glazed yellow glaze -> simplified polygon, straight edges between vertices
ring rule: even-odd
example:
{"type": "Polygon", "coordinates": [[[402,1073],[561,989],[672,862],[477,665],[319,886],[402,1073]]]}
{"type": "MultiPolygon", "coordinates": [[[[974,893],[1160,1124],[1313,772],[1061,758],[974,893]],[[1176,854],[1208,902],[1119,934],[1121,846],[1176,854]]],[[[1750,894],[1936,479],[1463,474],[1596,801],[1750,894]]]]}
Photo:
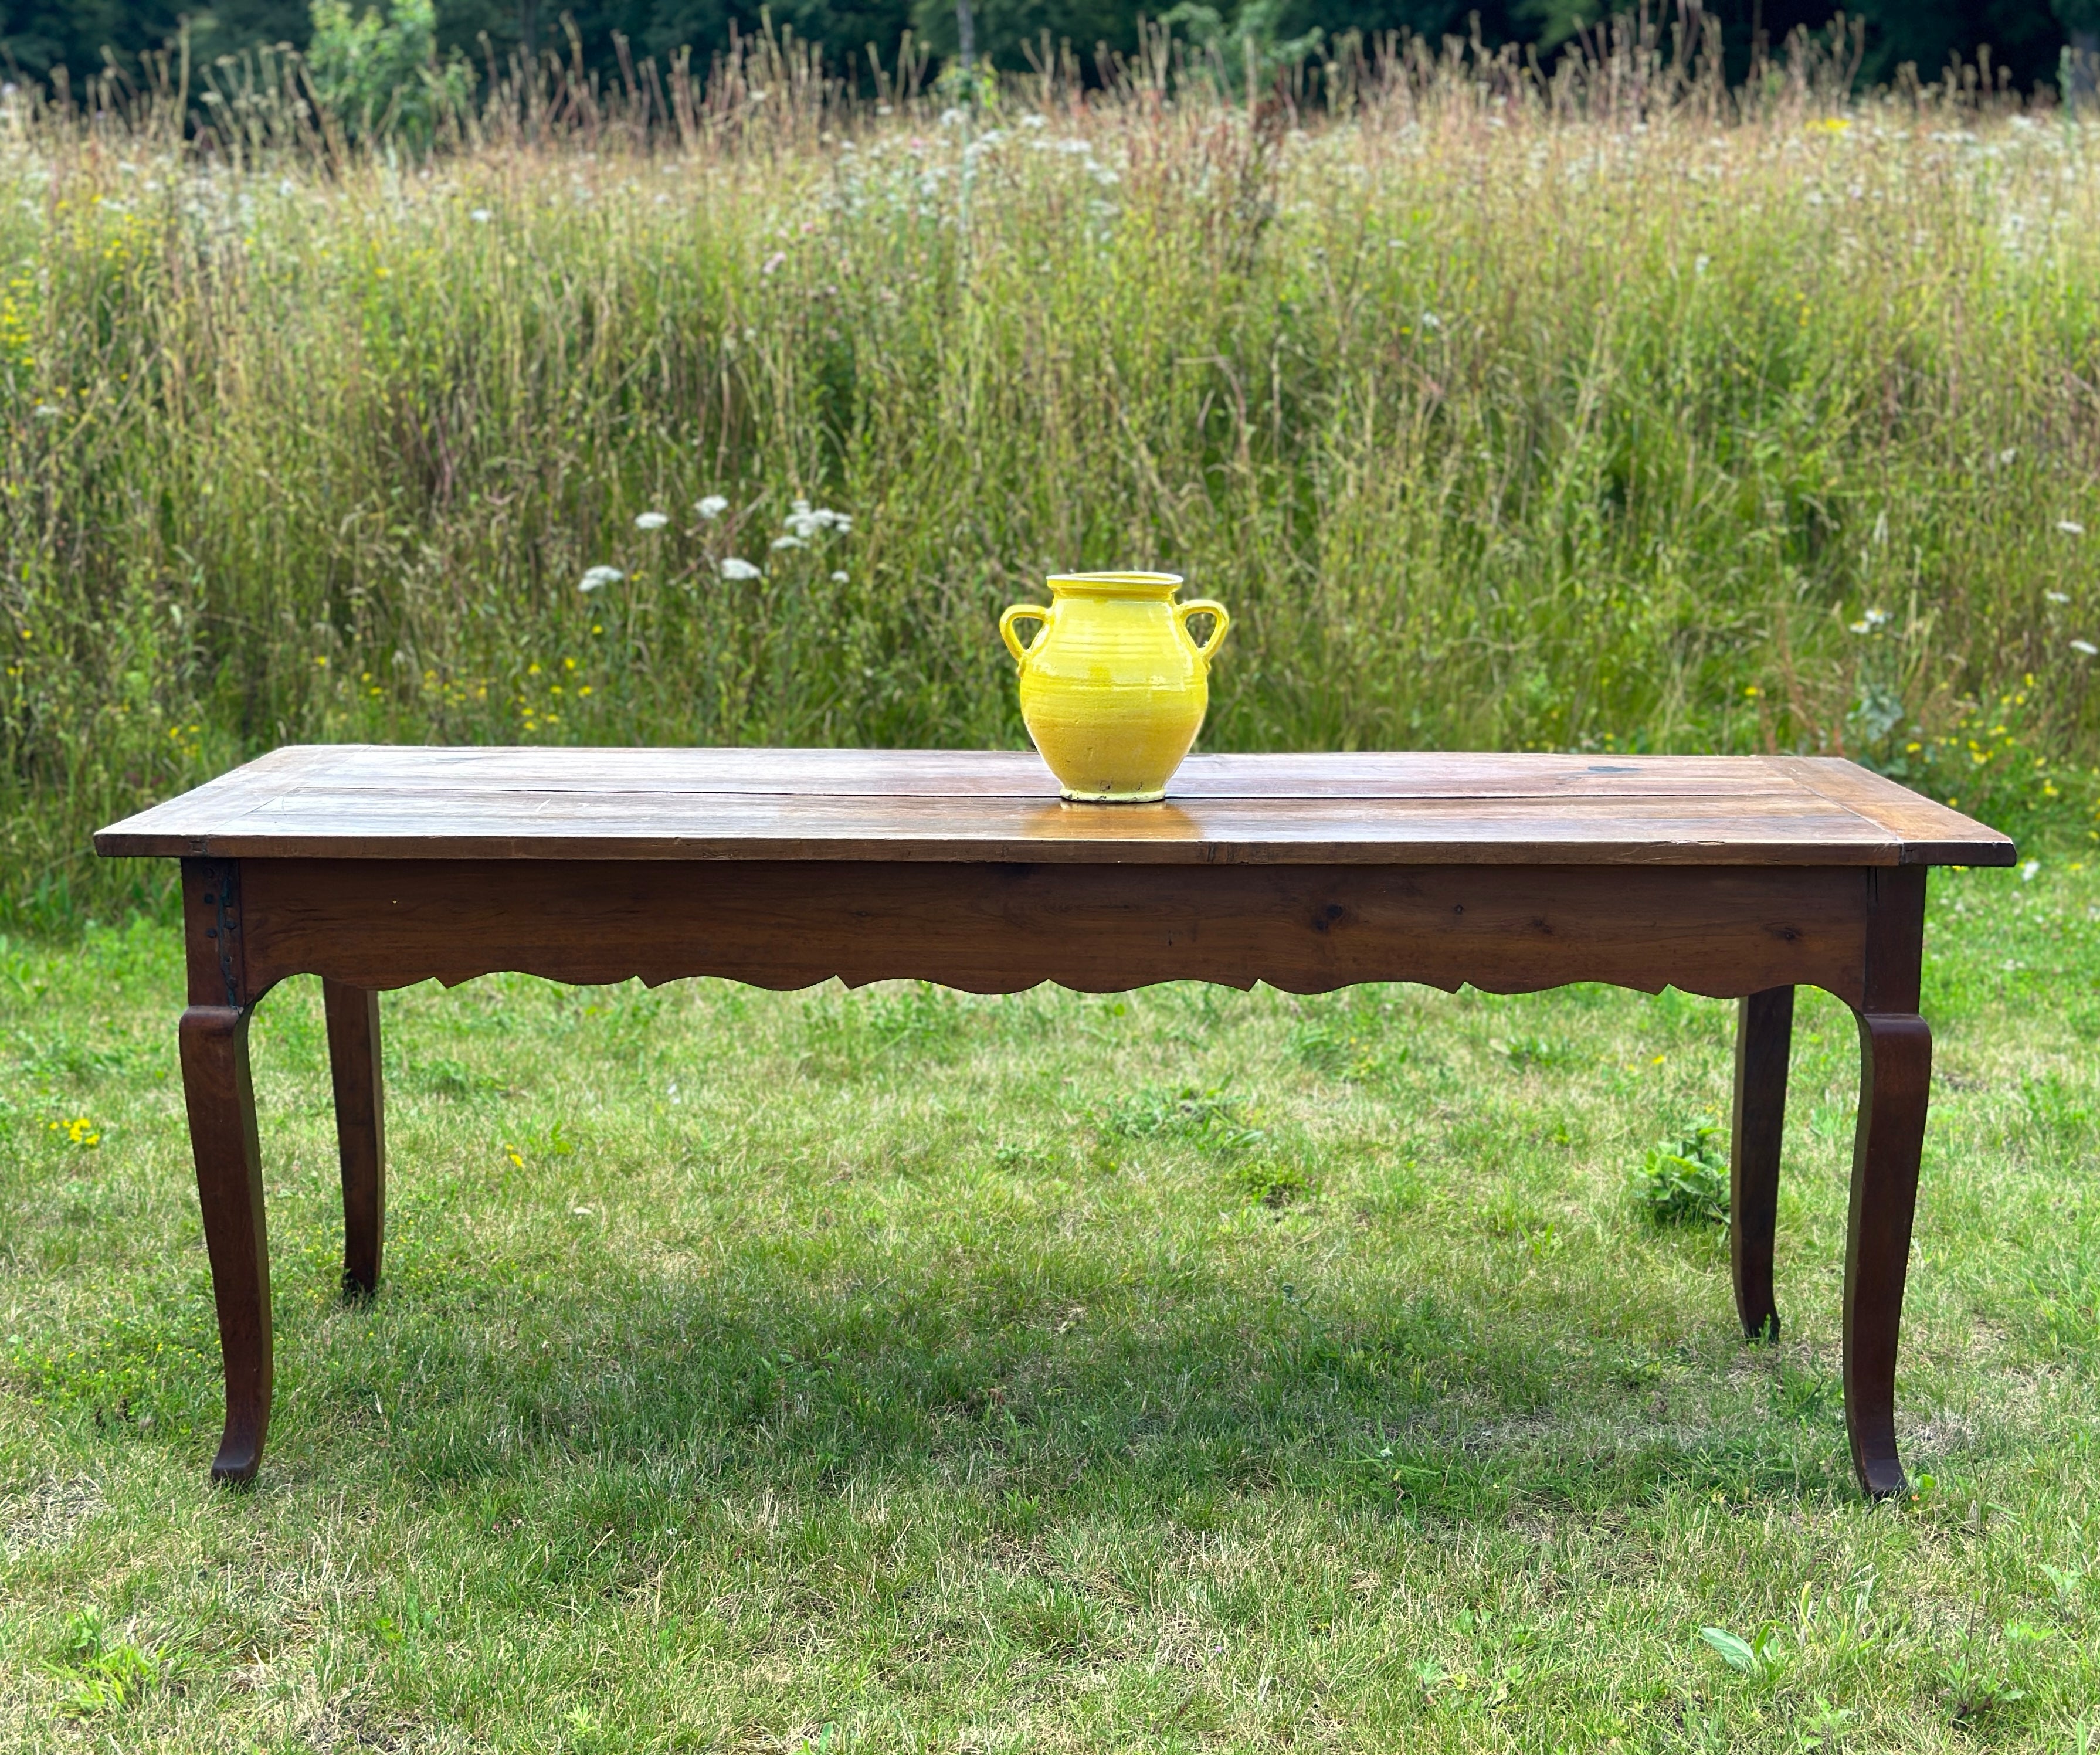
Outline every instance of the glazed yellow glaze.
{"type": "Polygon", "coordinates": [[[1193,744],[1207,713],[1208,664],[1225,637],[1229,620],[1223,607],[1211,600],[1173,601],[1180,576],[1132,571],[1051,576],[1052,606],[1017,604],[1004,612],[999,631],[1020,666],[1020,703],[1029,734],[1070,799],[1101,802],[1156,801],[1193,744]],[[1209,640],[1199,647],[1187,632],[1186,618],[1198,613],[1215,617],[1209,640]],[[1043,624],[1031,643],[1023,645],[1015,624],[1033,620],[1043,624]]]}

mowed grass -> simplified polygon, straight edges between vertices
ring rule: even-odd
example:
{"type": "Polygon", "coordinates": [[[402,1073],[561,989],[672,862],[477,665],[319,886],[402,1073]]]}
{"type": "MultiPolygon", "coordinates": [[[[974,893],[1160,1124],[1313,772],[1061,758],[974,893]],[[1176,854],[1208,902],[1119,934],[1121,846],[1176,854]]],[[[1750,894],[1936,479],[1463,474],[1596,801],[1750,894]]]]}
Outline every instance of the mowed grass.
{"type": "Polygon", "coordinates": [[[1734,1324],[1723,1231],[1654,1227],[1628,1189],[1648,1145],[1727,1106],[1731,1005],[1593,988],[1514,999],[1395,987],[1309,999],[1178,986],[1127,995],[977,998],[907,986],[778,995],[716,983],[576,990],[505,977],[386,1000],[393,1184],[386,1284],[370,1308],[339,1303],[340,1210],[317,986],[302,979],[268,997],[253,1030],[276,1266],[278,1390],[271,1453],[251,1492],[206,1484],[219,1409],[217,1347],[174,1063],[179,962],[169,926],[92,929],[75,950],[10,946],[0,977],[9,1102],[0,1166],[0,1744],[48,1749],[2085,1748],[2100,1689],[2093,1151],[2100,880],[2058,866],[1935,876],[1926,1003],[1939,1034],[1899,1402],[1914,1497],[1869,1507],[1851,1485],[1838,1394],[1838,1294],[1857,1052],[1848,1015],[1807,993],[1798,1020],[1779,1243],[1782,1340],[1746,1346],[1734,1324]],[[1761,1650],[1745,1673],[1701,1638],[1710,1625],[1761,1650]]]}

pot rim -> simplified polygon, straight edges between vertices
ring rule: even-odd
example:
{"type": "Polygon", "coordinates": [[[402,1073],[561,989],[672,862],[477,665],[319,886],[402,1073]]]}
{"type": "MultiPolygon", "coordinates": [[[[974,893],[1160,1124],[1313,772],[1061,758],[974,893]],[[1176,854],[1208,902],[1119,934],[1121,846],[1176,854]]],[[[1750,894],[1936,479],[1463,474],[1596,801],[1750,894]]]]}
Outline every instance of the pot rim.
{"type": "Polygon", "coordinates": [[[1164,598],[1169,597],[1185,582],[1184,575],[1160,572],[1117,570],[1114,571],[1054,574],[1048,575],[1046,582],[1054,594],[1061,592],[1105,596],[1136,595],[1164,598]]]}

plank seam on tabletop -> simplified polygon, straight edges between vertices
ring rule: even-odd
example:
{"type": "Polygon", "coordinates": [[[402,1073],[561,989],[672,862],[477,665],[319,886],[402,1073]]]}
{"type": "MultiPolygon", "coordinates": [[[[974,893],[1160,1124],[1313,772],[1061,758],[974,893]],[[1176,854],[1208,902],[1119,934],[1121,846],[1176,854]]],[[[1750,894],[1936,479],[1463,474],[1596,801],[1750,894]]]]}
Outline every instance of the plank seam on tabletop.
{"type": "Polygon", "coordinates": [[[1961,863],[2001,866],[2012,864],[2016,856],[2012,840],[1928,796],[1845,759],[1769,756],[1758,759],[1794,781],[1803,790],[1869,823],[1893,837],[1899,849],[1898,864],[1961,863]],[[1872,814],[1871,796],[1878,794],[1892,808],[1909,815],[1921,807],[1933,818],[1946,818],[1939,835],[1917,832],[1872,814]],[[1973,831],[1980,827],[1989,839],[1974,840],[1973,831]],[[1838,787],[1817,783],[1825,778],[1842,783],[1838,787]],[[1867,800],[1854,801],[1856,792],[1870,795],[1867,800]]]}

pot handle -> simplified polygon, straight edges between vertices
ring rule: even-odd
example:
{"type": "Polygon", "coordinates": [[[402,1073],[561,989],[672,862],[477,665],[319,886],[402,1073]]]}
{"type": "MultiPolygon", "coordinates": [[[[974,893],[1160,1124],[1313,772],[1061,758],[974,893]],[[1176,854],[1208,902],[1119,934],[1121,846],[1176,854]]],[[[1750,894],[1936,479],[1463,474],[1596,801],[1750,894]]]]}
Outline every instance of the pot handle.
{"type": "Polygon", "coordinates": [[[1175,619],[1185,637],[1194,643],[1187,629],[1187,617],[1197,614],[1209,614],[1215,619],[1209,641],[1196,648],[1198,656],[1207,661],[1215,655],[1225,637],[1229,624],[1229,617],[1224,606],[1214,600],[1197,599],[1175,603],[1172,607],[1175,619]]]}
{"type": "MultiPolygon", "coordinates": [[[[1015,623],[1021,621],[1035,620],[1048,625],[1051,612],[1049,609],[1033,604],[1017,603],[1004,611],[999,624],[1001,637],[1018,664],[1025,664],[1032,646],[1024,646],[1015,631],[1015,623]]],[[[1039,643],[1043,637],[1039,633],[1035,637],[1039,643]]]]}

